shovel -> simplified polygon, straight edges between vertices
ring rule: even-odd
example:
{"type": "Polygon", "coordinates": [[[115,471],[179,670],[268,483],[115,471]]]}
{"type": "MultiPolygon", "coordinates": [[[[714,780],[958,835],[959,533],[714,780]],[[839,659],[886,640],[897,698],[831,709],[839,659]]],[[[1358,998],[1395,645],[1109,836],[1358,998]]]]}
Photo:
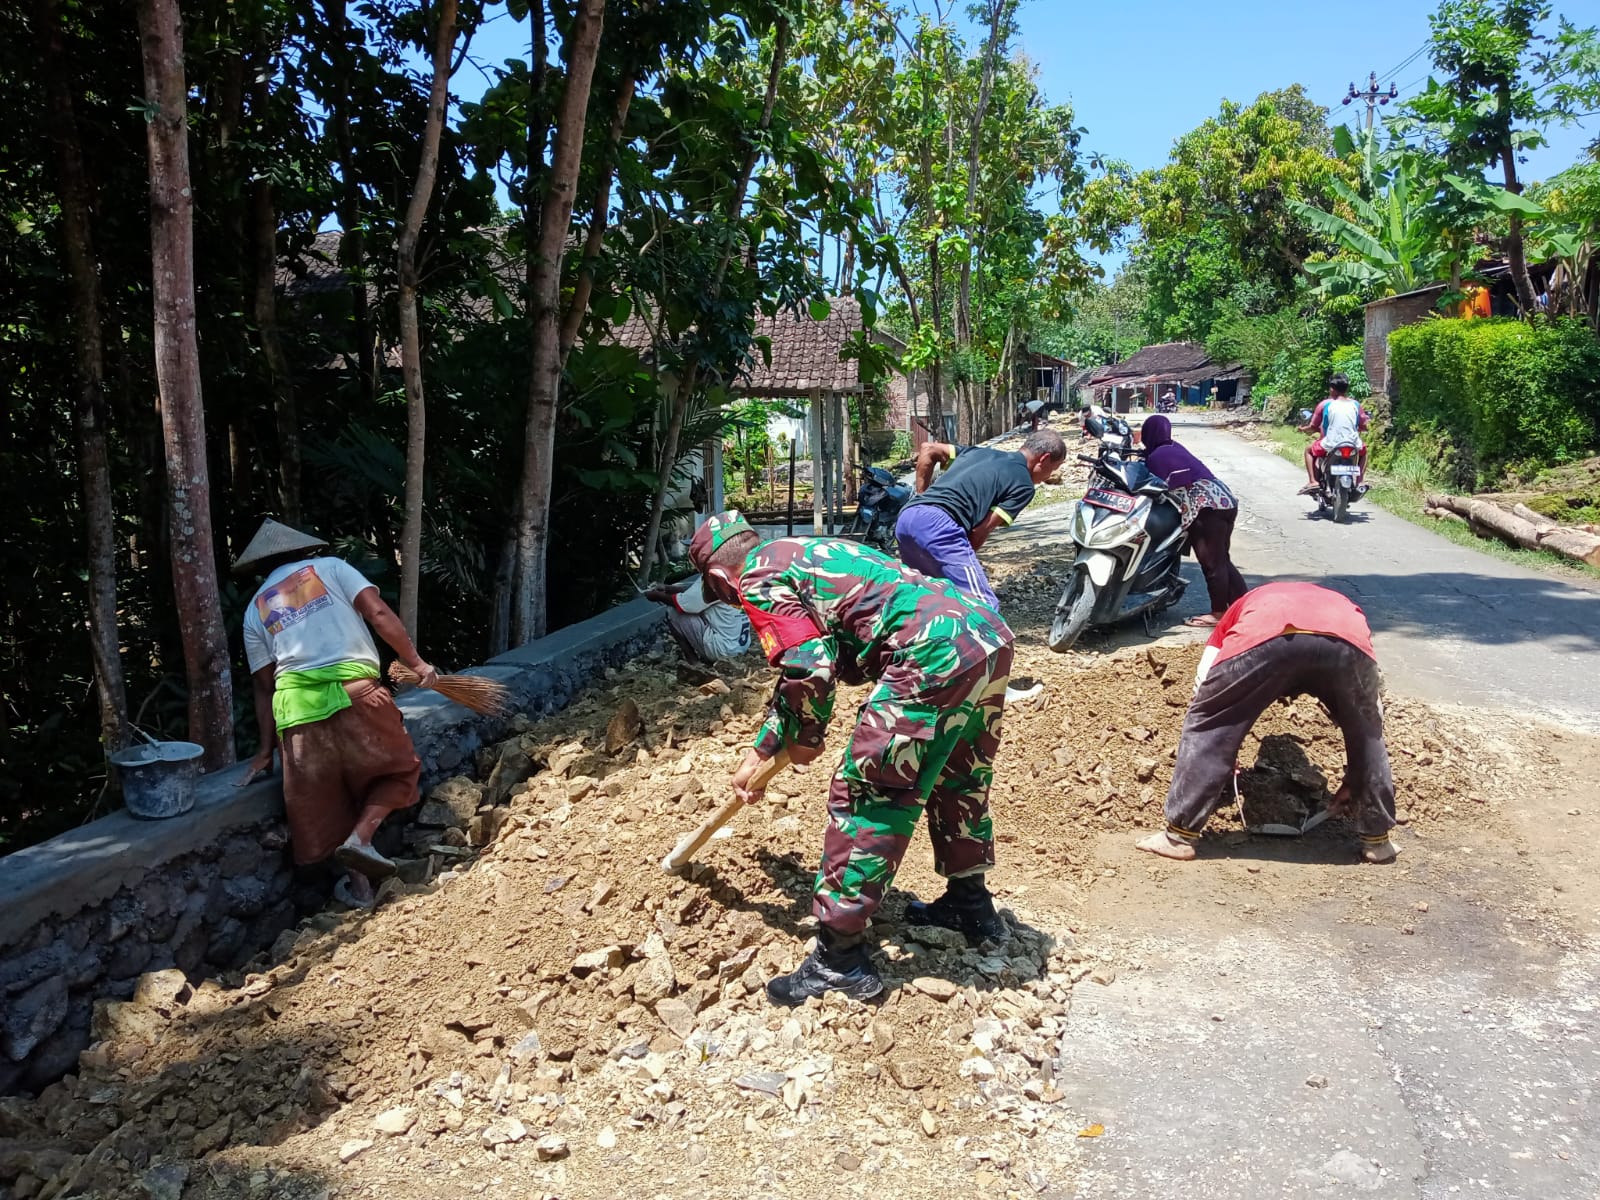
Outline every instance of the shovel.
{"type": "MultiPolygon", "coordinates": [[[[736,795],[715,810],[696,828],[682,837],[675,847],[661,862],[662,871],[676,873],[684,868],[719,829],[735,816],[745,803],[736,795]]],[[[760,792],[783,770],[791,764],[786,751],[780,751],[777,755],[763,763],[752,776],[748,789],[753,792],[760,792]]]]}

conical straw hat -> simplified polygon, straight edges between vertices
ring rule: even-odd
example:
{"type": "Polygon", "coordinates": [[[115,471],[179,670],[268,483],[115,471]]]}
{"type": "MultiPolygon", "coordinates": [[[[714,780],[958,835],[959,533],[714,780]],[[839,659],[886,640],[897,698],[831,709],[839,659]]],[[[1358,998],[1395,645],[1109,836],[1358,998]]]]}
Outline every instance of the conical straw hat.
{"type": "Polygon", "coordinates": [[[280,557],[289,552],[326,548],[328,544],[325,540],[303,533],[268,517],[264,522],[232,567],[234,574],[241,574],[256,563],[280,557]]]}

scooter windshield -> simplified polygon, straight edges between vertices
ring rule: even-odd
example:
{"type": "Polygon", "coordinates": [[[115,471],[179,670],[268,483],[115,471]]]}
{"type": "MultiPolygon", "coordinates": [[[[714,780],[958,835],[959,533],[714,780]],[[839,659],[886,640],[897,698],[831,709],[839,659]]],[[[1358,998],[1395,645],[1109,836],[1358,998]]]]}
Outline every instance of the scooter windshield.
{"type": "Polygon", "coordinates": [[[1131,493],[1137,494],[1142,491],[1157,490],[1164,490],[1166,486],[1163,480],[1151,473],[1146,463],[1140,459],[1121,460],[1107,457],[1101,464],[1101,469],[1121,484],[1124,489],[1131,493]]]}

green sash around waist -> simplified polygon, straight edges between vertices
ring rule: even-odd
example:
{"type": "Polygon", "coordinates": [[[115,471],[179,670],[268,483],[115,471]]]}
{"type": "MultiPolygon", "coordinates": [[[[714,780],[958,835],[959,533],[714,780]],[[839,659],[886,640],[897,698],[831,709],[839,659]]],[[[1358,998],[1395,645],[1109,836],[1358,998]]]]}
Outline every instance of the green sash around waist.
{"type": "Polygon", "coordinates": [[[350,706],[352,702],[343,684],[347,680],[378,679],[378,670],[368,662],[346,662],[309,670],[286,672],[276,677],[273,701],[273,716],[279,733],[295,726],[323,720],[350,706]]]}

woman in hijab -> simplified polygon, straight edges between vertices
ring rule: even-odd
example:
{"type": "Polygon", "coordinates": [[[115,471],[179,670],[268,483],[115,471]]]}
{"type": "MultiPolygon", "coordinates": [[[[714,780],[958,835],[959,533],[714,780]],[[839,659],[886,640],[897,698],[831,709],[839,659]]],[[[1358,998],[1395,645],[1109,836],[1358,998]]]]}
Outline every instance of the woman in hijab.
{"type": "Polygon", "coordinates": [[[1207,582],[1212,612],[1189,618],[1187,625],[1205,628],[1214,626],[1233,603],[1249,589],[1230,558],[1230,546],[1238,508],[1234,495],[1195,455],[1172,440],[1170,419],[1160,414],[1145,419],[1139,436],[1147,451],[1146,462],[1151,472],[1165,480],[1182,510],[1184,527],[1190,532],[1190,546],[1207,582]]]}

